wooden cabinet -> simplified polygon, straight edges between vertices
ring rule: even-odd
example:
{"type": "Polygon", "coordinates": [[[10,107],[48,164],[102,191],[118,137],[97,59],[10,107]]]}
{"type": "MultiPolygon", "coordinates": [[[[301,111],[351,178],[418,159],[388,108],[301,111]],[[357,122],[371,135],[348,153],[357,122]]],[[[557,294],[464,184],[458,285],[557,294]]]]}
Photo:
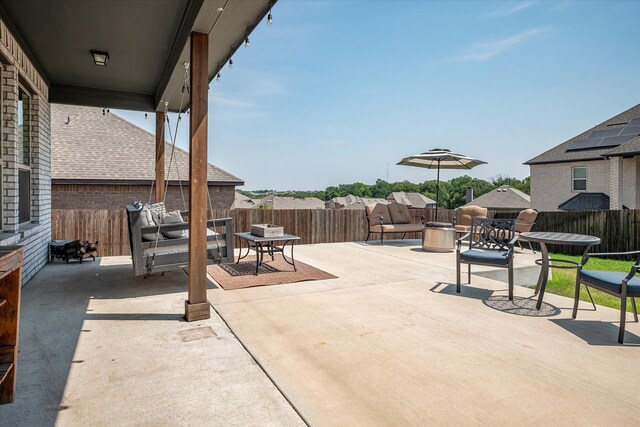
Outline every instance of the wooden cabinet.
{"type": "Polygon", "coordinates": [[[20,308],[21,278],[21,270],[23,258],[23,248],[16,246],[11,247],[0,247],[0,404],[13,403],[16,380],[16,374],[18,358],[18,343],[20,308]]]}

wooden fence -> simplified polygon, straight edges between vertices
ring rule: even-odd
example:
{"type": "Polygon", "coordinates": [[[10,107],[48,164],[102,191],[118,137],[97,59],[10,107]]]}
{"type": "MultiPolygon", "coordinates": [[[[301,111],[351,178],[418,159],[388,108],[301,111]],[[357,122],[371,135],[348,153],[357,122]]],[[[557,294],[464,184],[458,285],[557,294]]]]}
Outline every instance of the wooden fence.
{"type": "MultiPolygon", "coordinates": [[[[211,214],[211,218],[233,217],[235,231],[247,231],[253,223],[269,223],[283,226],[287,232],[301,237],[301,244],[346,242],[364,240],[367,235],[366,217],[363,210],[358,209],[326,210],[319,209],[309,210],[279,210],[240,209],[236,210],[216,210],[211,214]]],[[[567,232],[593,235],[602,238],[602,244],[595,249],[600,252],[614,252],[635,250],[640,249],[640,210],[624,210],[620,211],[554,212],[541,212],[532,231],[544,231],[567,232]]],[[[126,214],[124,208],[113,210],[52,210],[52,239],[80,239],[100,242],[99,253],[104,256],[130,255],[126,214]]],[[[423,214],[426,222],[435,220],[435,211],[431,209],[410,209],[413,222],[418,222],[423,214]]],[[[571,246],[549,248],[554,251],[569,254],[581,254],[584,248],[571,246]]],[[[453,211],[439,209],[438,219],[442,222],[452,222],[453,211]]],[[[420,233],[409,233],[406,238],[420,238],[420,233]]],[[[373,240],[380,236],[372,235],[373,240]]]]}
{"type": "MultiPolygon", "coordinates": [[[[364,240],[367,236],[367,228],[364,210],[358,209],[324,210],[325,209],[297,210],[236,209],[238,210],[215,210],[209,214],[211,218],[233,217],[235,231],[248,231],[251,224],[266,223],[282,225],[287,233],[301,236],[300,244],[346,242],[364,240]]],[[[125,209],[103,210],[58,210],[54,209],[52,213],[52,239],[81,240],[99,241],[99,253],[103,256],[129,255],[128,227],[125,209]]],[[[435,209],[410,209],[413,222],[420,223],[420,216],[425,216],[425,222],[435,220],[435,209]]],[[[438,220],[451,223],[454,211],[439,209],[438,220]]],[[[409,233],[406,238],[421,238],[420,233],[409,233]]],[[[373,239],[379,238],[379,235],[372,235],[373,239]]]]}
{"type": "MultiPolygon", "coordinates": [[[[557,211],[540,213],[534,226],[533,231],[565,232],[592,235],[601,238],[601,244],[593,248],[595,252],[620,252],[640,250],[640,210],[607,210],[605,211],[589,211],[571,212],[557,211]]],[[[566,246],[554,245],[548,249],[555,252],[573,255],[581,255],[585,248],[576,246],[566,246]]]]}

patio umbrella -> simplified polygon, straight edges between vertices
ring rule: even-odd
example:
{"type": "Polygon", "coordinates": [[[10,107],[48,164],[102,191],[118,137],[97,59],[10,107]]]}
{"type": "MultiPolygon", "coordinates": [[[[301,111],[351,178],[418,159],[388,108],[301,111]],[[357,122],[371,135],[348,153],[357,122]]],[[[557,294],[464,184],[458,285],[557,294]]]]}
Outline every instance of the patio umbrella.
{"type": "Polygon", "coordinates": [[[469,157],[464,155],[452,153],[447,149],[433,149],[427,152],[407,157],[398,162],[397,165],[420,167],[430,169],[437,169],[436,200],[436,222],[438,218],[439,190],[440,169],[471,169],[476,166],[487,163],[487,162],[469,157]]]}

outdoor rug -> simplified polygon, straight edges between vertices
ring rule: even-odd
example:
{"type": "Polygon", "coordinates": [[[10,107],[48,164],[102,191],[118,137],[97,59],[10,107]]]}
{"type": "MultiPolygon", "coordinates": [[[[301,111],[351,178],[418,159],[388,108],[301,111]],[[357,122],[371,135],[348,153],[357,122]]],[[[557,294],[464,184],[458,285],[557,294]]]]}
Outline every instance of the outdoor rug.
{"type": "Polygon", "coordinates": [[[207,267],[207,272],[219,286],[226,290],[233,290],[259,286],[276,285],[308,281],[320,280],[337,278],[338,277],[324,271],[304,263],[300,261],[296,260],[297,271],[293,271],[293,267],[287,263],[278,254],[273,262],[265,255],[265,260],[269,259],[268,262],[263,263],[259,270],[259,274],[255,276],[255,258],[247,258],[248,261],[242,261],[238,264],[211,265],[207,267]]]}

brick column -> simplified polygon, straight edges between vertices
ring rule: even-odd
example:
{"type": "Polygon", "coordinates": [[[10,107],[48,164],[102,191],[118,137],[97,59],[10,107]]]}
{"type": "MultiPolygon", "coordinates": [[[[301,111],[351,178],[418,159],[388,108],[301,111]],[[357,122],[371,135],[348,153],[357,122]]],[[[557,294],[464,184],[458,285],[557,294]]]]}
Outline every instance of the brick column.
{"type": "Polygon", "coordinates": [[[616,156],[609,159],[610,165],[609,190],[610,204],[610,210],[618,210],[622,209],[622,157],[616,156]]]}
{"type": "Polygon", "coordinates": [[[32,210],[31,215],[32,221],[41,224],[49,224],[51,215],[51,131],[50,106],[42,96],[33,95],[31,105],[31,136],[32,140],[31,149],[32,149],[31,180],[32,210]]]}
{"type": "Polygon", "coordinates": [[[19,194],[18,181],[18,70],[14,65],[3,65],[2,70],[2,173],[2,232],[14,232],[18,230],[19,221],[18,214],[18,200],[19,194]]]}

